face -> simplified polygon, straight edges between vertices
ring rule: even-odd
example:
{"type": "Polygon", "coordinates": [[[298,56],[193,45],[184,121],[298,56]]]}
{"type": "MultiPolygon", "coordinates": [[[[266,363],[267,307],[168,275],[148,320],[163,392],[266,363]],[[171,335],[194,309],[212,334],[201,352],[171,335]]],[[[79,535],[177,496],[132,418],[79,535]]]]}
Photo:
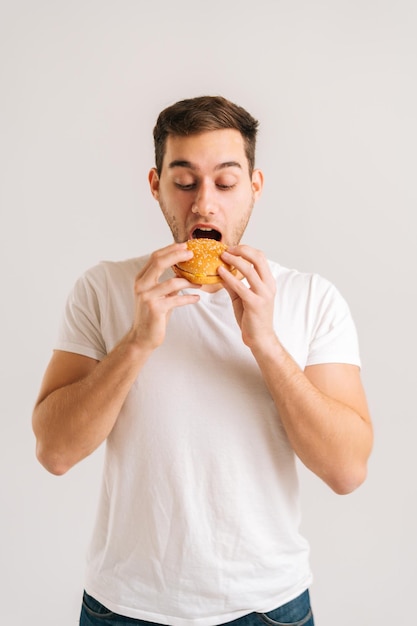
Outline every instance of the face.
{"type": "Polygon", "coordinates": [[[255,202],[262,191],[263,177],[260,171],[256,170],[250,175],[243,139],[239,131],[232,129],[223,129],[187,136],[169,136],[160,177],[154,168],[148,175],[152,194],[158,201],[175,241],[182,242],[195,237],[208,237],[217,239],[228,245],[234,245],[239,243],[247,225],[255,202]]]}

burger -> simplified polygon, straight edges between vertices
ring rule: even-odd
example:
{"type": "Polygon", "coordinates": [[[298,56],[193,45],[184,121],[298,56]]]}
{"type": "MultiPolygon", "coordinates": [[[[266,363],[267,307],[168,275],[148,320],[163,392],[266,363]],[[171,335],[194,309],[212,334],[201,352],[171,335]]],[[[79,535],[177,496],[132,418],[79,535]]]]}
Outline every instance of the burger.
{"type": "Polygon", "coordinates": [[[187,248],[193,252],[193,257],[189,260],[180,262],[173,266],[174,272],[179,276],[187,279],[192,283],[201,285],[219,283],[221,279],[217,272],[219,266],[224,267],[234,274],[236,274],[236,269],[222,261],[220,255],[227,249],[226,245],[215,239],[207,238],[196,238],[187,241],[187,248]]]}

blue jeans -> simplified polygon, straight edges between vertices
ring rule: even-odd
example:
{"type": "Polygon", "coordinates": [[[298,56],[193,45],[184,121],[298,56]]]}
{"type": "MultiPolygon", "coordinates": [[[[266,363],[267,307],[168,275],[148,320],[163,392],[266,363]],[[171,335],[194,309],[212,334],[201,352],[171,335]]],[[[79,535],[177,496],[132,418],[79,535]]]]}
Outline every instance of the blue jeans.
{"type": "MultiPolygon", "coordinates": [[[[308,590],[293,600],[276,609],[264,614],[254,612],[230,622],[226,626],[314,626],[314,621],[310,604],[309,592],[308,590]]],[[[95,599],[84,592],[79,626],[161,626],[158,624],[138,619],[121,616],[110,611],[95,599]]]]}

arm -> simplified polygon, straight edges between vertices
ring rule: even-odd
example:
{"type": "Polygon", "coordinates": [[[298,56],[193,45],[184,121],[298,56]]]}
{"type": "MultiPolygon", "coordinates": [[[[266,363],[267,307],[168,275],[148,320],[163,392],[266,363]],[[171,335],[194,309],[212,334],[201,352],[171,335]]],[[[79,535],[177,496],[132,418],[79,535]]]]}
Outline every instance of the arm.
{"type": "Polygon", "coordinates": [[[242,331],[242,339],[250,348],[256,359],[275,404],[292,447],[304,464],[338,493],[349,493],[362,483],[366,475],[366,467],[372,444],[372,427],[359,371],[356,366],[345,364],[328,364],[309,366],[303,372],[283,347],[273,330],[273,306],[275,294],[275,284],[263,254],[246,246],[238,246],[223,255],[224,260],[235,265],[248,281],[250,288],[234,277],[220,271],[233,303],[235,314],[242,331]]]}
{"type": "Polygon", "coordinates": [[[326,364],[307,367],[304,373],[276,340],[269,350],[258,351],[254,353],[267,385],[273,398],[290,442],[295,452],[307,467],[326,482],[336,493],[343,494],[351,492],[363,482],[366,476],[367,460],[371,451],[372,439],[372,429],[358,366],[344,364],[326,364]]]}
{"type": "Polygon", "coordinates": [[[134,289],[136,303],[134,320],[130,331],[101,362],[81,355],[60,351],[55,351],[45,373],[33,414],[32,422],[36,440],[36,448],[39,461],[53,474],[63,474],[76,463],[90,454],[105,440],[111,431],[134,381],[151,353],[163,342],[170,313],[176,307],[194,303],[198,300],[198,295],[179,295],[179,290],[190,285],[186,279],[174,278],[160,283],[159,278],[166,269],[175,263],[189,258],[192,254],[183,244],[174,244],[154,253],[147,264],[136,277],[134,289]]]}

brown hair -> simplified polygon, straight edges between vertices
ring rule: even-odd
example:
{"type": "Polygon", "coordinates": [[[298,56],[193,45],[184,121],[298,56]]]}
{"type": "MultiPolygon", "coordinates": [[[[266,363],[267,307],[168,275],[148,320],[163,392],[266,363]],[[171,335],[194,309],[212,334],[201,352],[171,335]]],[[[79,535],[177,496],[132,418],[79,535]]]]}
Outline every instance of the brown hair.
{"type": "Polygon", "coordinates": [[[159,115],[153,132],[155,151],[155,164],[159,176],[161,173],[168,135],[186,136],[203,132],[229,128],[238,130],[243,138],[249,166],[249,173],[252,174],[255,163],[255,151],[258,122],[243,108],[220,96],[203,96],[180,101],[164,109],[159,115]]]}

